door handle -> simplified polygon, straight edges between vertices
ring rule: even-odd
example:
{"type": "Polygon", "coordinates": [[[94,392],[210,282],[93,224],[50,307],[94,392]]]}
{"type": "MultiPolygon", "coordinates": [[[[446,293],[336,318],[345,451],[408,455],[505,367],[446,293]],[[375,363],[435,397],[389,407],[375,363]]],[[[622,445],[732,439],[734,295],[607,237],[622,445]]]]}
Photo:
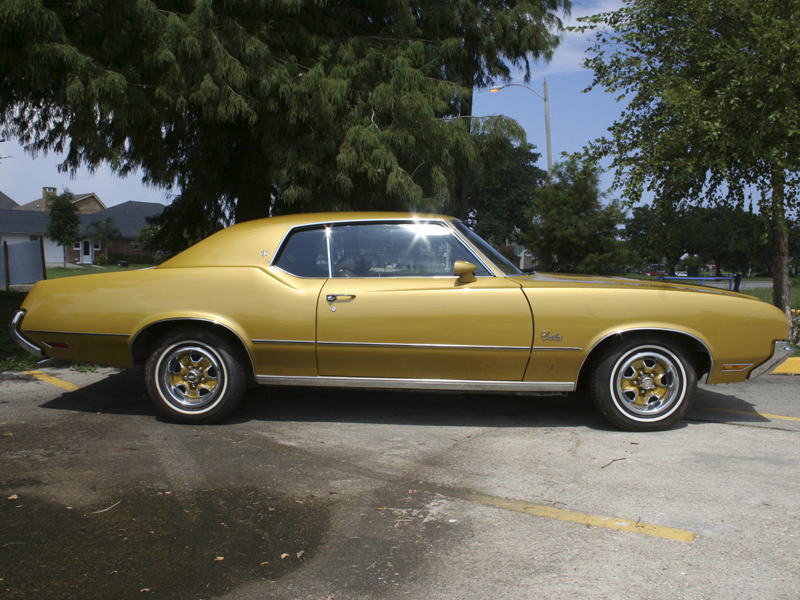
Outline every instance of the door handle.
{"type": "Polygon", "coordinates": [[[356,295],[354,294],[329,294],[326,296],[326,300],[330,302],[334,302],[335,301],[339,298],[347,298],[351,299],[356,297],[356,295]]]}

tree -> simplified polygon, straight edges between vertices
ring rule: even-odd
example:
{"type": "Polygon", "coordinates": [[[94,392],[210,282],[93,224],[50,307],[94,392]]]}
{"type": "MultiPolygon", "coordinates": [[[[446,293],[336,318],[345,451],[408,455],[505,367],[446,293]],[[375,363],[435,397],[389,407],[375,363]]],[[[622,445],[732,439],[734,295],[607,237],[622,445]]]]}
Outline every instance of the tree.
{"type": "Polygon", "coordinates": [[[640,259],[648,263],[660,263],[665,260],[669,275],[675,275],[675,266],[692,243],[693,229],[685,211],[670,203],[656,202],[651,205],[645,205],[633,208],[626,222],[623,236],[640,259]]]}
{"type": "MultiPolygon", "coordinates": [[[[571,8],[571,0],[460,0],[449,2],[433,0],[415,3],[415,15],[427,38],[442,40],[442,77],[466,89],[466,93],[459,97],[455,109],[469,132],[473,133],[473,89],[484,89],[493,85],[498,81],[510,81],[511,67],[521,70],[525,82],[529,82],[531,61],[540,59],[549,60],[558,44],[562,24],[557,15],[560,10],[568,14],[571,8]]],[[[456,190],[460,218],[467,219],[469,211],[469,189],[472,170],[468,164],[462,164],[456,190]]]]}
{"type": "Polygon", "coordinates": [[[94,229],[93,240],[105,245],[105,254],[106,264],[108,261],[108,245],[112,240],[121,236],[121,231],[113,224],[113,218],[109,217],[108,218],[90,223],[87,229],[94,229]]]}
{"type": "Polygon", "coordinates": [[[572,273],[614,273],[624,264],[624,251],[618,237],[618,229],[624,218],[623,211],[615,201],[603,206],[599,189],[600,168],[594,163],[582,161],[573,155],[566,161],[554,165],[552,184],[536,189],[533,208],[528,211],[528,222],[521,237],[526,246],[532,249],[542,270],[572,273]]]}
{"type": "Polygon", "coordinates": [[[540,155],[534,151],[534,146],[527,144],[509,148],[503,160],[495,156],[495,160],[477,170],[471,183],[468,198],[468,213],[467,224],[479,235],[497,247],[509,242],[514,243],[518,240],[529,212],[532,207],[535,190],[544,184],[546,172],[534,166],[540,155]]]}
{"type": "Polygon", "coordinates": [[[597,141],[589,153],[595,158],[610,156],[626,202],[638,202],[644,189],[653,190],[657,196],[701,202],[705,198],[741,205],[752,191],[761,192],[761,214],[770,220],[774,251],[774,303],[789,315],[789,240],[786,216],[796,205],[800,161],[800,105],[796,101],[800,86],[800,42],[795,25],[800,15],[800,0],[627,0],[623,9],[587,18],[584,29],[598,28],[594,56],[585,62],[595,75],[593,85],[631,98],[620,119],[610,128],[611,136],[597,141]]]}
{"type": "Polygon", "coordinates": [[[80,221],[74,201],[74,196],[70,191],[65,189],[62,193],[47,202],[48,216],[44,234],[63,248],[63,263],[65,268],[67,261],[67,247],[71,246],[79,239],[80,231],[80,221]]]}
{"type": "MultiPolygon", "coordinates": [[[[509,1],[363,0],[188,1],[90,0],[79,3],[45,3],[41,0],[11,0],[0,4],[0,124],[33,152],[67,150],[64,170],[107,163],[122,176],[141,168],[145,182],[162,187],[178,186],[180,201],[162,216],[163,232],[171,232],[185,215],[209,215],[206,229],[278,213],[349,208],[455,210],[454,191],[463,171],[471,169],[478,157],[460,106],[473,90],[458,61],[491,76],[508,76],[508,65],[548,55],[558,38],[549,28],[560,24],[554,12],[568,0],[509,1]],[[478,44],[462,54],[466,34],[478,44]]],[[[513,129],[508,119],[486,118],[484,127],[502,132],[513,129]]]]}

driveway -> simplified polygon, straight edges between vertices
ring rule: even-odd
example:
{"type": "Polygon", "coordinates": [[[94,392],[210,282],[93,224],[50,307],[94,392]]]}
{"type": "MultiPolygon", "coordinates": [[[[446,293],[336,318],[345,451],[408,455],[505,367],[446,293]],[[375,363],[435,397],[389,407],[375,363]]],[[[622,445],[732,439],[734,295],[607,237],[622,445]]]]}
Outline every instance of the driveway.
{"type": "Polygon", "coordinates": [[[667,432],[631,433],[611,429],[582,394],[562,398],[296,389],[253,389],[230,421],[216,426],[177,425],[160,418],[144,395],[144,385],[135,373],[108,369],[91,374],[49,369],[50,379],[0,380],[0,520],[0,583],[7,598],[122,599],[128,598],[233,599],[369,599],[690,598],[798,598],[800,544],[800,377],[772,375],[747,384],[701,387],[688,418],[667,432]]]}

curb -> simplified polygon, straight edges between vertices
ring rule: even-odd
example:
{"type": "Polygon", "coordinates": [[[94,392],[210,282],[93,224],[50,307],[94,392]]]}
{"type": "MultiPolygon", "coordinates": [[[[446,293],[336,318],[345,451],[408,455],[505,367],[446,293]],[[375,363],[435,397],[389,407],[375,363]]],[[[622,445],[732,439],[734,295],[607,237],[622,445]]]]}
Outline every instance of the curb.
{"type": "Polygon", "coordinates": [[[785,374],[800,375],[800,357],[789,357],[784,363],[780,365],[771,372],[774,374],[785,374]]]}

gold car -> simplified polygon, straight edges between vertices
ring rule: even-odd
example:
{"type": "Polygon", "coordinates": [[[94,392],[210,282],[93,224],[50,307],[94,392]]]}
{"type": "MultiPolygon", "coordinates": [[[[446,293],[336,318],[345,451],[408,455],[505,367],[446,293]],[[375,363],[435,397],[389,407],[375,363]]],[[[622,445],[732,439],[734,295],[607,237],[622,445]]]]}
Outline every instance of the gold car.
{"type": "Polygon", "coordinates": [[[791,354],[787,319],[781,311],[755,298],[716,289],[623,279],[521,272],[461,222],[446,216],[390,213],[333,213],[276,217],[243,223],[223,230],[153,269],[37,282],[9,327],[18,343],[46,360],[63,359],[142,369],[151,397],[160,410],[179,422],[208,423],[221,420],[236,408],[249,384],[557,394],[588,387],[600,412],[616,425],[629,430],[659,430],[672,425],[686,413],[700,377],[711,383],[740,382],[769,371],[791,354]]]}

